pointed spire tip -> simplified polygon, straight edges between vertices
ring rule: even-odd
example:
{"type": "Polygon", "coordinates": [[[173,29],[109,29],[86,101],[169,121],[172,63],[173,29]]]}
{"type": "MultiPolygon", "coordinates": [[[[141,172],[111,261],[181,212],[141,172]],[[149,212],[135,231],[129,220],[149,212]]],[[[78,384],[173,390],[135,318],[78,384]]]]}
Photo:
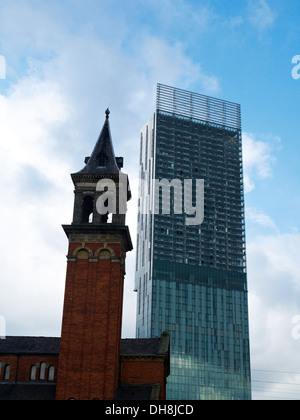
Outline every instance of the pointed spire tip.
{"type": "Polygon", "coordinates": [[[105,112],[106,116],[106,119],[109,119],[110,111],[108,107],[105,112]]]}

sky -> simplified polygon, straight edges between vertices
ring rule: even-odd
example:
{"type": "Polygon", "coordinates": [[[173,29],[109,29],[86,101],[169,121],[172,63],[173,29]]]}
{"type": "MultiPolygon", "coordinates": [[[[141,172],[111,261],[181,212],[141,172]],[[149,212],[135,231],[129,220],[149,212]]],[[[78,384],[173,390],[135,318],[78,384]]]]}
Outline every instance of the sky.
{"type": "MultiPolygon", "coordinates": [[[[300,5],[294,0],[60,0],[0,0],[0,230],[0,327],[9,335],[60,336],[65,279],[67,239],[60,225],[71,223],[73,207],[73,185],[69,174],[83,168],[85,156],[90,156],[104,122],[106,107],[110,108],[110,123],[116,156],[124,156],[124,171],[128,173],[133,194],[127,217],[134,246],[136,239],[139,139],[140,130],[155,110],[156,83],[161,83],[242,104],[242,113],[250,335],[253,399],[300,399],[300,222],[299,129],[300,63],[300,5]]],[[[136,296],[133,291],[135,255],[133,250],[127,256],[123,324],[123,337],[135,337],[136,296]]]]}

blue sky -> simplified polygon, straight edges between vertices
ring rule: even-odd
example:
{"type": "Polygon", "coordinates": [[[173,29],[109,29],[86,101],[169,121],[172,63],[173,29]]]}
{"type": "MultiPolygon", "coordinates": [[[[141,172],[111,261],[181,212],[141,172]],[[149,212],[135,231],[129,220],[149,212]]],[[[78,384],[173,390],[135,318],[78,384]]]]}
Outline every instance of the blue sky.
{"type": "MultiPolygon", "coordinates": [[[[0,316],[5,318],[7,333],[13,335],[59,335],[63,297],[67,242],[60,225],[71,221],[73,202],[73,189],[69,174],[82,168],[84,157],[90,155],[103,123],[105,108],[111,108],[111,127],[116,154],[123,155],[133,191],[138,187],[138,164],[139,130],[154,111],[155,89],[158,82],[240,103],[242,107],[244,171],[245,175],[249,301],[253,379],[254,397],[277,398],[295,395],[278,383],[300,383],[299,341],[292,334],[294,317],[300,313],[300,268],[298,263],[300,247],[299,106],[300,80],[292,79],[292,58],[300,53],[299,34],[300,6],[295,0],[171,0],[84,0],[47,1],[43,0],[0,0],[0,54],[6,61],[6,79],[0,79],[0,149],[1,181],[0,228],[2,235],[0,258],[1,270],[0,316]]],[[[123,336],[134,336],[135,300],[133,285],[135,255],[133,251],[127,257],[123,336]]],[[[128,221],[134,242],[136,233],[136,196],[129,205],[128,221]]]]}

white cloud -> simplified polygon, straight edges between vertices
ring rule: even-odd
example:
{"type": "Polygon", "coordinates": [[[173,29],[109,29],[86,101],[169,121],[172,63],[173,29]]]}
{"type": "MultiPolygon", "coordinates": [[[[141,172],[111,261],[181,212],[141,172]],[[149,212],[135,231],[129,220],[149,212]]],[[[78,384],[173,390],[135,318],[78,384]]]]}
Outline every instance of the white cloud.
{"type": "MultiPolygon", "coordinates": [[[[255,179],[264,179],[268,178],[272,176],[272,165],[275,160],[273,153],[273,148],[270,143],[265,142],[255,139],[254,135],[249,133],[243,133],[243,155],[244,177],[245,192],[251,192],[255,187],[255,179]]],[[[281,141],[276,136],[276,142],[281,141]]]]}
{"type": "Polygon", "coordinates": [[[261,31],[272,27],[274,22],[276,18],[276,15],[269,5],[266,0],[251,0],[249,6],[249,20],[251,24],[261,31]]]}
{"type": "Polygon", "coordinates": [[[262,227],[269,228],[273,230],[277,230],[277,227],[275,223],[269,216],[258,209],[253,207],[247,207],[246,210],[246,216],[247,220],[251,221],[261,226],[262,227]]]}
{"type": "Polygon", "coordinates": [[[143,64],[145,74],[150,74],[150,79],[152,86],[159,82],[171,85],[179,86],[182,88],[187,88],[196,83],[200,85],[204,92],[217,93],[220,88],[217,77],[207,73],[201,67],[200,63],[196,63],[186,55],[184,45],[180,43],[170,44],[160,38],[156,37],[147,36],[141,44],[139,54],[139,59],[143,64]]]}
{"type": "MultiPolygon", "coordinates": [[[[56,166],[53,167],[53,162],[49,153],[60,139],[53,137],[51,130],[64,124],[69,117],[69,111],[57,85],[51,81],[45,82],[31,77],[19,81],[18,84],[12,87],[7,97],[0,96],[1,146],[2,153],[5,157],[3,164],[7,165],[11,164],[9,169],[15,170],[18,164],[31,164],[48,177],[59,177],[56,166]]],[[[54,163],[57,163],[57,159],[62,160],[57,156],[54,163]]]]}
{"type": "Polygon", "coordinates": [[[0,182],[0,193],[3,198],[0,209],[0,218],[1,232],[5,240],[1,241],[0,263],[1,267],[1,289],[0,302],[1,314],[6,317],[8,334],[53,334],[59,332],[64,281],[65,263],[64,259],[66,243],[60,225],[67,216],[66,211],[70,202],[66,194],[69,189],[68,180],[70,161],[56,152],[55,145],[65,137],[63,128],[69,118],[68,109],[56,85],[50,82],[43,82],[29,78],[21,81],[13,87],[7,97],[0,96],[0,163],[3,173],[0,182]],[[57,132],[62,129],[61,137],[53,135],[53,131],[57,132]]]}
{"type": "Polygon", "coordinates": [[[254,398],[271,398],[281,387],[281,394],[276,395],[278,399],[288,396],[289,389],[282,385],[278,385],[278,382],[299,383],[299,377],[289,374],[279,374],[275,372],[300,372],[295,362],[298,358],[300,346],[300,340],[295,340],[292,335],[293,326],[292,318],[300,313],[300,268],[298,263],[300,244],[300,234],[278,234],[276,235],[260,236],[247,245],[249,304],[250,328],[251,361],[253,372],[253,380],[254,398]],[[267,372],[259,372],[263,369],[267,372]],[[274,382],[272,384],[265,381],[274,382]]]}
{"type": "Polygon", "coordinates": [[[255,281],[252,285],[257,292],[261,291],[263,296],[268,299],[275,305],[280,302],[286,304],[289,298],[294,299],[293,292],[300,292],[300,270],[298,260],[300,245],[300,235],[296,233],[294,234],[282,234],[266,236],[259,236],[247,245],[247,249],[249,270],[249,274],[255,281]]]}

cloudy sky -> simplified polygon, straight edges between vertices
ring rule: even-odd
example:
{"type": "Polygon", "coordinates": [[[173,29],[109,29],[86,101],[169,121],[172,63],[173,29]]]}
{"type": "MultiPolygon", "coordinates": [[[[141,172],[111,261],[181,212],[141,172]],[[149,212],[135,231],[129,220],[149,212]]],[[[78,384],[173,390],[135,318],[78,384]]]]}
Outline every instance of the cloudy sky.
{"type": "MultiPolygon", "coordinates": [[[[247,256],[253,390],[253,398],[300,398],[300,236],[299,115],[300,79],[292,78],[293,57],[300,54],[300,5],[293,0],[72,0],[1,0],[0,5],[0,233],[0,320],[6,320],[6,335],[35,335],[60,336],[60,330],[66,265],[67,239],[60,225],[71,222],[73,203],[73,187],[69,174],[82,169],[84,157],[90,154],[104,122],[104,111],[109,105],[112,134],[116,153],[125,157],[125,170],[129,175],[134,195],[129,207],[128,223],[135,244],[138,174],[139,130],[154,111],[155,89],[158,82],[240,103],[242,107],[244,168],[247,229],[247,256]]],[[[128,254],[124,314],[123,337],[133,337],[135,333],[135,313],[136,297],[133,291],[135,251],[128,254]]]]}

